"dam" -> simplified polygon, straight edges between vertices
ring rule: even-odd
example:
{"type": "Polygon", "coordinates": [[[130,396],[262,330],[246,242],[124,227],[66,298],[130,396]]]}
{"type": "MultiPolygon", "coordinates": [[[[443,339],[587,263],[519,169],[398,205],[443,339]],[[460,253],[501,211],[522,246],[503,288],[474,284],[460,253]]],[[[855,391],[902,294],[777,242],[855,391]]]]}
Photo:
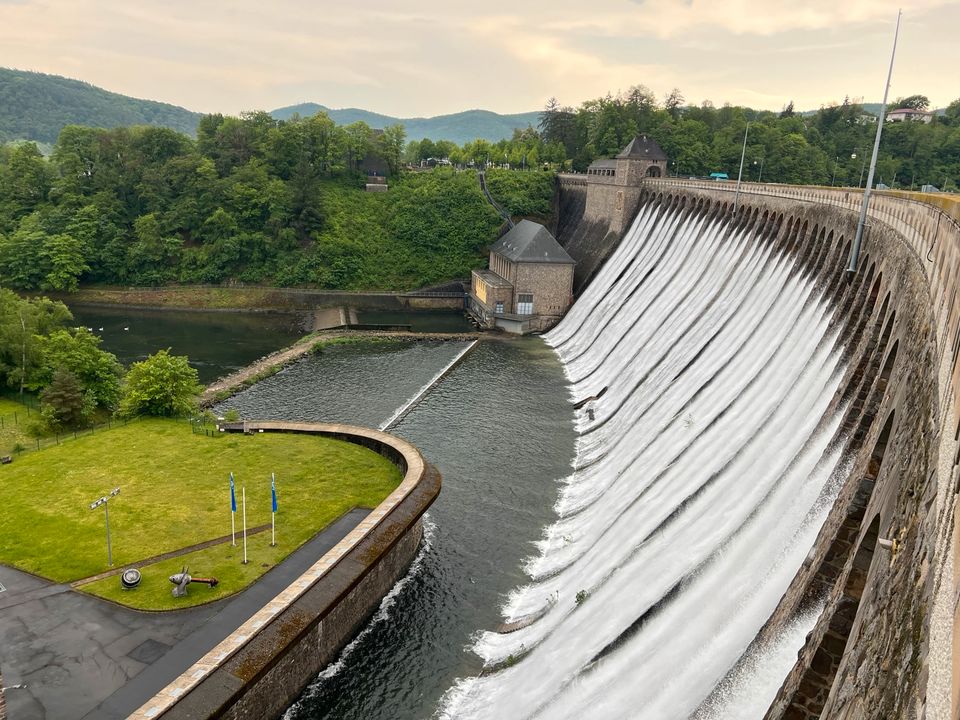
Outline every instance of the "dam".
{"type": "MultiPolygon", "coordinates": [[[[562,364],[576,440],[572,465],[514,466],[485,442],[478,467],[455,469],[432,519],[440,536],[463,522],[477,531],[457,535],[466,551],[435,539],[405,586],[336,666],[322,675],[287,713],[286,718],[368,717],[388,707],[393,717],[486,718],[909,718],[952,717],[954,576],[957,421],[954,390],[958,324],[955,277],[960,229],[950,206],[890,193],[875,196],[859,271],[849,279],[844,272],[861,195],[858,191],[752,184],[735,199],[733,186],[647,177],[624,201],[613,186],[603,212],[589,212],[583,176],[560,177],[558,238],[578,261],[578,302],[543,342],[562,364]],[[496,519],[508,523],[516,540],[533,539],[518,573],[505,552],[495,573],[481,556],[493,536],[463,499],[479,493],[497,499],[496,519]],[[476,577],[489,583],[484,596],[499,605],[499,619],[476,611],[476,577]],[[511,495],[528,484],[519,504],[511,495]]],[[[486,384],[491,395],[521,371],[514,344],[486,343],[396,429],[444,462],[454,460],[442,426],[473,436],[454,408],[486,384]],[[508,373],[493,371],[509,357],[508,373]]],[[[559,407],[540,410],[517,383],[509,426],[561,414],[534,432],[557,434],[564,423],[559,407]]],[[[527,449],[528,432],[509,458],[564,452],[560,445],[527,449]]],[[[523,339],[524,357],[541,341],[523,339]]],[[[560,390],[543,385],[545,399],[560,390]]]]}
{"type": "MultiPolygon", "coordinates": [[[[591,212],[591,198],[560,201],[583,212],[580,218],[567,218],[567,249],[587,261],[578,302],[546,339],[563,361],[577,410],[577,459],[555,505],[559,519],[546,531],[526,569],[531,580],[511,593],[503,609],[507,632],[485,631],[472,648],[494,672],[461,681],[447,696],[443,717],[856,718],[952,717],[950,664],[955,590],[952,568],[958,427],[955,388],[958,328],[955,279],[958,221],[934,204],[892,195],[876,197],[858,274],[844,277],[860,192],[750,185],[739,198],[716,184],[646,179],[635,193],[635,219],[614,185],[604,213],[591,212]]],[[[560,193],[583,194],[583,181],[574,175],[560,193]]]]}
{"type": "MultiPolygon", "coordinates": [[[[485,523],[458,538],[470,553],[436,540],[385,611],[334,668],[323,674],[287,713],[286,718],[367,717],[388,706],[393,717],[488,718],[911,718],[952,716],[953,549],[957,446],[954,382],[959,313],[954,306],[958,225],[949,208],[895,194],[876,195],[858,273],[849,279],[844,272],[861,195],[857,191],[747,184],[735,200],[733,186],[647,178],[623,201],[614,185],[602,212],[590,212],[582,176],[560,177],[558,238],[578,261],[578,300],[564,320],[543,338],[563,366],[576,441],[572,466],[551,465],[559,490],[502,457],[491,459],[506,477],[457,468],[444,492],[467,493],[433,511],[437,534],[479,519],[455,505],[497,478],[486,490],[499,500],[496,512],[518,537],[532,539],[519,576],[505,553],[495,574],[474,553],[492,540],[485,523]],[[511,485],[523,487],[525,477],[536,491],[522,494],[535,519],[556,502],[540,538],[511,503],[511,485]],[[471,602],[476,573],[488,581],[501,617],[484,619],[471,602]]],[[[515,353],[487,343],[396,429],[443,461],[450,448],[441,429],[467,389],[500,388],[496,364],[515,353]]],[[[518,386],[513,391],[530,419],[544,416],[518,386]]],[[[522,443],[511,450],[522,458],[531,454],[522,443]]],[[[537,430],[559,433],[558,420],[537,430]]],[[[518,406],[508,423],[524,422],[518,406]]],[[[521,370],[512,358],[509,377],[521,370]]]]}

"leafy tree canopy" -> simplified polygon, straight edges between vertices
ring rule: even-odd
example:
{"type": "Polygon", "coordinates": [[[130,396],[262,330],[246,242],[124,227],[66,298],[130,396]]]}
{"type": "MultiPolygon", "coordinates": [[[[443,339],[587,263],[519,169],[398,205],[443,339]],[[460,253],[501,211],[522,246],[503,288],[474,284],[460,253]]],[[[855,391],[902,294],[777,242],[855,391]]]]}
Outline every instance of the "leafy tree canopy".
{"type": "Polygon", "coordinates": [[[185,416],[195,409],[197,397],[202,389],[198,382],[198,375],[185,356],[171,356],[168,350],[161,350],[142,361],[134,363],[130,368],[125,380],[120,407],[120,414],[128,417],[140,414],[159,416],[185,416]]]}

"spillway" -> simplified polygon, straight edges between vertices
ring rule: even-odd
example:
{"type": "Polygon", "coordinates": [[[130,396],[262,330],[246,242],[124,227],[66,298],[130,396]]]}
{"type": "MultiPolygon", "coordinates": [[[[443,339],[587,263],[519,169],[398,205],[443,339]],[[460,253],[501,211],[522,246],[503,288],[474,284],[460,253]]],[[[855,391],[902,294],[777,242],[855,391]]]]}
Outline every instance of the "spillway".
{"type": "Polygon", "coordinates": [[[792,628],[759,648],[755,640],[809,551],[849,470],[844,414],[849,394],[842,388],[850,357],[843,344],[851,321],[864,308],[841,307],[840,242],[772,232],[763,223],[731,222],[728,213],[702,213],[652,202],[642,207],[628,233],[561,323],[545,337],[563,361],[576,411],[577,451],[573,472],[564,480],[556,506],[557,520],[547,528],[525,568],[531,581],[509,594],[502,611],[511,632],[481,632],[472,648],[487,666],[482,676],[462,679],[446,694],[439,715],[451,718],[762,718],[817,615],[814,609],[793,620],[792,628]]]}

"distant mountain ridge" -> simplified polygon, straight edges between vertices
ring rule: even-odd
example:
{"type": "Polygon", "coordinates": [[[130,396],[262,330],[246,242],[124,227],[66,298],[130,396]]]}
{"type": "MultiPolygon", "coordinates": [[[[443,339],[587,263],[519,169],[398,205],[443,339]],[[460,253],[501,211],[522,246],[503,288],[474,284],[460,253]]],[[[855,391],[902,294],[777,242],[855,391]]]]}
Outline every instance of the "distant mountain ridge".
{"type": "Polygon", "coordinates": [[[478,138],[495,142],[512,136],[514,129],[523,129],[529,126],[537,127],[540,111],[512,114],[499,114],[491,111],[475,109],[458,113],[425,118],[398,118],[356,108],[332,109],[316,103],[303,103],[277,109],[269,113],[277,120],[287,120],[295,114],[305,117],[324,111],[335,123],[343,125],[362,120],[375,129],[398,123],[404,124],[408,140],[419,140],[424,138],[450,140],[460,145],[478,138]]]}
{"type": "Polygon", "coordinates": [[[195,134],[198,121],[203,115],[174,105],[155,101],[138,99],[107,91],[84,82],[53,75],[4,68],[0,68],[0,143],[15,140],[31,140],[48,144],[53,144],[64,125],[75,124],[106,128],[136,125],[151,125],[171,128],[191,135],[195,134]]]}

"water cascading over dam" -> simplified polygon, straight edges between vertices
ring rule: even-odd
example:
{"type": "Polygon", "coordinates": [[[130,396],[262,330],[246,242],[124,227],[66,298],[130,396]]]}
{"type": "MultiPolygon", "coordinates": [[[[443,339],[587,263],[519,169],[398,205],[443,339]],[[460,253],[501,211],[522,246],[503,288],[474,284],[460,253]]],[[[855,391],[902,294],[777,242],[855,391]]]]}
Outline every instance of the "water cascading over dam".
{"type": "Polygon", "coordinates": [[[763,717],[818,614],[817,597],[792,618],[794,629],[755,641],[801,566],[851,468],[851,448],[858,447],[850,416],[863,410],[848,371],[867,361],[849,350],[850,338],[877,333],[876,294],[872,266],[847,285],[842,266],[849,245],[841,237],[754,214],[732,221],[728,208],[650,202],[642,206],[629,232],[562,322],[545,337],[563,361],[577,409],[578,447],[574,470],[564,482],[556,506],[559,519],[547,529],[526,569],[532,581],[513,592],[504,606],[505,627],[479,636],[473,650],[485,660],[489,673],[460,681],[444,701],[445,718],[763,717]]]}

